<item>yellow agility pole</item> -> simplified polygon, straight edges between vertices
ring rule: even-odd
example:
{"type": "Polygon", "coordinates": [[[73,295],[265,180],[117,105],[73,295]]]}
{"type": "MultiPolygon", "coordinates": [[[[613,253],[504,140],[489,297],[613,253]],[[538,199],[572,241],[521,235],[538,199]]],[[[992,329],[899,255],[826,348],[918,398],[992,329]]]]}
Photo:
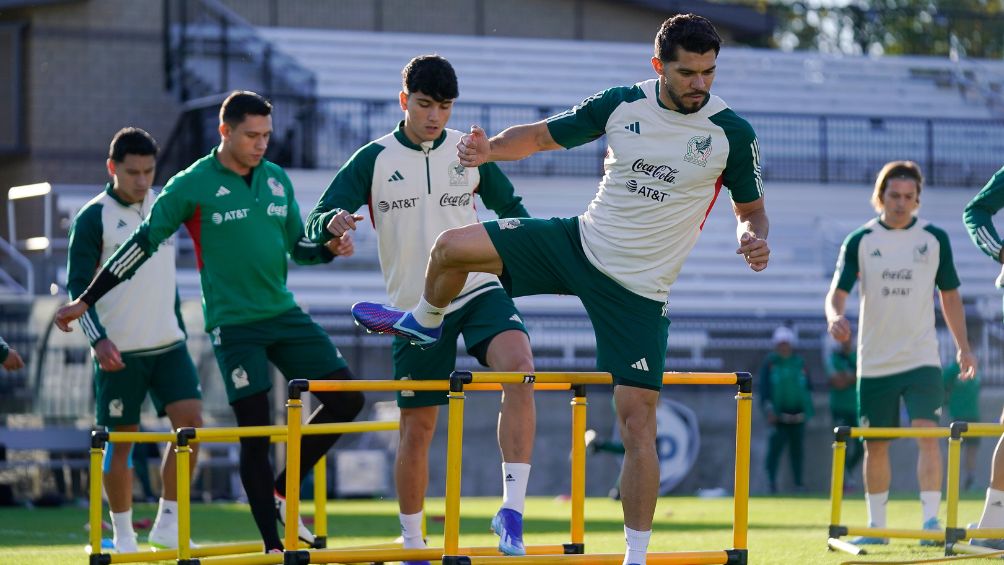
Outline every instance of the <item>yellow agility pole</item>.
{"type": "Polygon", "coordinates": [[[831,509],[829,530],[828,547],[832,550],[841,550],[855,555],[863,553],[863,550],[854,545],[839,539],[841,535],[846,535],[841,528],[841,515],[847,442],[850,436],[850,427],[846,426],[834,428],[833,456],[831,472],[831,509]]]}
{"type": "MultiPolygon", "coordinates": [[[[363,549],[359,548],[347,549],[330,549],[314,550],[310,552],[310,563],[380,563],[417,560],[421,561],[426,560],[438,563],[444,554],[444,547],[433,547],[418,549],[403,549],[399,547],[395,549],[363,549]]],[[[495,547],[459,547],[457,552],[466,556],[486,556],[503,557],[495,547]]],[[[528,555],[542,555],[551,556],[556,554],[560,555],[564,550],[564,545],[540,545],[526,547],[528,555]]]]}
{"type": "Polygon", "coordinates": [[[325,547],[327,538],[327,489],[326,456],[322,456],[314,466],[313,470],[314,484],[314,523],[315,545],[318,547],[325,547]]]}
{"type": "Polygon", "coordinates": [[[965,425],[960,426],[953,422],[950,426],[950,437],[948,443],[947,478],[946,483],[947,512],[946,521],[946,544],[956,541],[964,536],[964,530],[960,532],[958,528],[958,518],[959,488],[961,468],[961,449],[962,441],[961,432],[965,425]]]}
{"type": "Polygon", "coordinates": [[[868,428],[852,427],[850,430],[850,437],[854,438],[875,439],[883,439],[888,440],[904,438],[946,438],[950,436],[950,432],[948,428],[931,427],[920,427],[900,428],[896,427],[876,428],[868,428]]]}
{"type": "Polygon", "coordinates": [[[570,543],[578,547],[576,553],[584,553],[584,514],[585,492],[585,435],[587,424],[586,417],[587,403],[585,387],[578,384],[574,389],[574,396],[571,402],[572,408],[572,445],[570,498],[571,502],[570,537],[570,543]]]}
{"type": "MultiPolygon", "coordinates": [[[[547,565],[565,562],[577,565],[622,565],[624,554],[585,554],[583,555],[559,555],[506,557],[474,557],[466,558],[460,565],[547,565]]],[[[725,551],[709,551],[701,552],[649,553],[646,558],[646,562],[650,565],[697,565],[738,563],[725,551]]]]}
{"type": "Polygon", "coordinates": [[[178,565],[189,565],[195,562],[191,557],[190,537],[191,528],[190,475],[190,458],[191,450],[188,442],[195,437],[195,428],[182,428],[177,431],[177,437],[175,445],[177,471],[176,475],[178,514],[178,538],[177,561],[178,565]]]}
{"type": "Polygon", "coordinates": [[[291,382],[287,405],[287,426],[288,432],[286,466],[286,507],[284,544],[286,548],[296,548],[298,539],[300,473],[300,452],[302,417],[302,401],[298,390],[295,390],[291,382]]]}
{"type": "Polygon", "coordinates": [[[448,404],[448,427],[447,464],[445,504],[444,541],[443,556],[457,556],[459,545],[459,528],[460,506],[462,450],[464,415],[464,385],[470,382],[469,373],[465,374],[454,372],[450,379],[450,388],[448,404]]]}
{"type": "Polygon", "coordinates": [[[107,432],[101,431],[94,431],[91,435],[91,442],[89,468],[89,541],[88,551],[91,555],[102,554],[102,521],[101,517],[102,509],[102,466],[103,450],[107,437],[107,432]]]}
{"type": "Polygon", "coordinates": [[[733,550],[740,550],[745,551],[747,547],[748,523],[750,456],[752,408],[752,376],[748,374],[736,375],[739,389],[736,396],[737,404],[737,421],[735,463],[734,499],[733,550]]]}
{"type": "MultiPolygon", "coordinates": [[[[364,391],[368,392],[407,391],[449,391],[449,379],[425,380],[410,380],[344,380],[322,381],[309,381],[309,391],[318,392],[364,391]]],[[[494,383],[465,384],[465,391],[502,391],[501,384],[494,383]]],[[[568,383],[557,382],[553,383],[535,383],[534,390],[570,390],[573,386],[568,383]]]]}

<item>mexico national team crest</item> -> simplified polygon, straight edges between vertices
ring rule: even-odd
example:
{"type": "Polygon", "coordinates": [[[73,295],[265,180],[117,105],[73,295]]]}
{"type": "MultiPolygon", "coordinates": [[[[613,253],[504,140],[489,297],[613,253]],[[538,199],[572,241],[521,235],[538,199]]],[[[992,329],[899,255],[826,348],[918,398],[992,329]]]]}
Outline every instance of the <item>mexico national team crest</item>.
{"type": "Polygon", "coordinates": [[[249,378],[244,367],[238,366],[231,372],[231,378],[235,389],[238,389],[246,387],[250,385],[249,378]]]}
{"type": "Polygon", "coordinates": [[[469,182],[466,168],[458,160],[452,162],[448,167],[449,182],[451,186],[468,186],[469,182]]]}
{"type": "Polygon", "coordinates": [[[279,197],[284,197],[284,188],[281,182],[277,179],[273,177],[268,177],[267,183],[270,188],[273,195],[279,197]]]}
{"type": "Polygon", "coordinates": [[[929,246],[926,242],[914,248],[914,263],[927,263],[929,255],[929,246]]]}
{"type": "Polygon", "coordinates": [[[684,157],[685,161],[704,167],[705,167],[712,151],[712,138],[710,134],[705,137],[699,136],[692,137],[688,142],[687,151],[684,157]]]}

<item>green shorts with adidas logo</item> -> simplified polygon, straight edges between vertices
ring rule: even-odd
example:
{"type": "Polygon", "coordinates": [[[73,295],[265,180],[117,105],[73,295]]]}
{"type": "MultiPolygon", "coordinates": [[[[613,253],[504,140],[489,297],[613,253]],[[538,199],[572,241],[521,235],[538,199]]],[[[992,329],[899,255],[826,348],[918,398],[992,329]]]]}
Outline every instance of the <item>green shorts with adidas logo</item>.
{"type": "Polygon", "coordinates": [[[122,358],[125,368],[118,371],[103,371],[94,358],[94,396],[96,403],[96,420],[99,425],[111,427],[139,424],[142,405],[148,393],[159,417],[166,416],[165,406],[181,400],[201,399],[201,391],[198,374],[184,341],[169,346],[150,351],[122,352],[122,358]]]}
{"type": "Polygon", "coordinates": [[[858,379],[859,418],[861,427],[900,427],[900,398],[905,402],[910,420],[924,419],[938,422],[944,400],[944,392],[940,367],[934,366],[923,366],[895,374],[876,377],[865,376],[858,379]]]}
{"type": "MultiPolygon", "coordinates": [[[[468,353],[477,359],[480,364],[487,367],[487,354],[492,338],[501,333],[510,330],[526,331],[521,317],[512,300],[500,287],[476,296],[461,307],[445,316],[441,338],[428,350],[411,344],[405,338],[395,337],[392,346],[395,380],[407,379],[422,380],[447,379],[455,369],[458,337],[463,335],[468,353]]],[[[442,405],[448,402],[448,391],[400,391],[397,395],[398,406],[402,408],[412,408],[442,405]]]]}
{"type": "Polygon", "coordinates": [[[593,325],[597,347],[596,360],[598,370],[611,373],[615,384],[661,391],[666,358],[669,321],[664,312],[664,304],[641,296],[625,288],[593,266],[582,250],[577,218],[525,219],[502,219],[483,223],[503,263],[502,284],[512,297],[542,294],[575,295],[579,297],[593,325]]]}

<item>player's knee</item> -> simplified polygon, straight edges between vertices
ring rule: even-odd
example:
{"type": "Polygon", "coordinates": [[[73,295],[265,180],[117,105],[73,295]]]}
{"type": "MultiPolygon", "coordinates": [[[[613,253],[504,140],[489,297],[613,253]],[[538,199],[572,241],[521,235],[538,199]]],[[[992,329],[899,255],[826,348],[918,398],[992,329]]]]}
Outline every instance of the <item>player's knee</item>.
{"type": "Polygon", "coordinates": [[[420,409],[406,409],[401,411],[400,430],[400,434],[403,441],[414,444],[426,443],[430,441],[435,432],[436,422],[435,413],[428,410],[420,409]]]}
{"type": "Polygon", "coordinates": [[[442,267],[450,267],[459,264],[461,246],[463,237],[460,229],[454,228],[442,232],[437,238],[431,251],[430,260],[434,263],[442,267]]]}
{"type": "Polygon", "coordinates": [[[629,414],[622,419],[621,426],[622,437],[625,448],[631,449],[648,448],[654,448],[654,444],[656,435],[656,423],[654,419],[637,414],[629,414]]]}

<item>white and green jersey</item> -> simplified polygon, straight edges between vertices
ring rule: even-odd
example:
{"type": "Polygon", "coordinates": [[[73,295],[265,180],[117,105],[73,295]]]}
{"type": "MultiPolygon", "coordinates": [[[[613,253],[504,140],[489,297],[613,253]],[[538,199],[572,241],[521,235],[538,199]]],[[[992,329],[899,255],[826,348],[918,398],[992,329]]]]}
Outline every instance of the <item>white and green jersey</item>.
{"type": "Polygon", "coordinates": [[[735,202],[749,203],[763,196],[757,139],[751,126],[715,95],[700,111],[686,114],[668,109],[658,99],[658,79],[653,79],[627,87],[615,87],[596,94],[570,110],[547,119],[548,128],[555,142],[569,149],[607,135],[608,150],[604,162],[605,173],[595,197],[580,218],[582,247],[592,264],[626,288],[642,296],[666,302],[670,288],[695,243],[723,184],[735,202]]]}
{"type": "MultiPolygon", "coordinates": [[[[160,243],[161,252],[155,254],[135,274],[130,284],[117,286],[96,303],[79,320],[80,327],[92,345],[107,337],[123,352],[156,351],[186,339],[176,287],[175,235],[160,243]]],[[[129,238],[150,210],[157,196],[150,190],[142,202],[130,204],[120,199],[108,184],[103,192],[90,201],[78,213],[70,226],[67,272],[67,289],[72,300],[85,291],[101,265],[129,238]]]]}
{"type": "Polygon", "coordinates": [[[941,366],[934,315],[934,286],[943,291],[957,289],[960,285],[953,261],[950,243],[946,233],[923,219],[916,218],[904,229],[890,228],[876,218],[851,233],[843,243],[832,283],[834,287],[849,292],[860,279],[860,306],[858,330],[858,375],[863,378],[888,376],[924,366],[941,366]]]}
{"type": "MultiPolygon", "coordinates": [[[[463,133],[446,128],[438,139],[417,145],[407,139],[400,124],[396,130],[362,147],[343,165],[305,221],[305,233],[313,242],[324,243],[333,236],[325,229],[330,218],[343,209],[351,213],[366,205],[377,233],[379,258],[388,294],[394,307],[409,310],[417,305],[422,295],[429,254],[437,238],[443,231],[478,222],[474,196],[479,195],[487,208],[493,210],[500,218],[527,217],[527,213],[509,180],[493,162],[474,168],[464,168],[457,159],[456,146],[463,133]]],[[[454,311],[476,296],[501,285],[497,277],[487,273],[470,273],[462,292],[449,304],[448,312],[454,311]]]]}

